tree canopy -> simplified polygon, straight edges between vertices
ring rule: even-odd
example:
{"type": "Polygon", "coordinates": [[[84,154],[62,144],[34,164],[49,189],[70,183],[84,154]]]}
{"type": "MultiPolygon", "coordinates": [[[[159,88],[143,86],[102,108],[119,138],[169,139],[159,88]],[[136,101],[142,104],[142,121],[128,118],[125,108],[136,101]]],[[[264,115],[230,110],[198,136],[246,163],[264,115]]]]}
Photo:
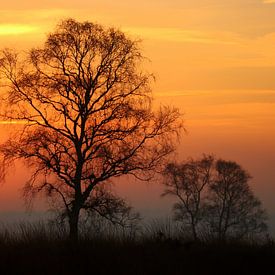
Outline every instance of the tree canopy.
{"type": "Polygon", "coordinates": [[[141,71],[143,58],[138,42],[131,39],[119,30],[88,22],[78,22],[70,18],[60,23],[48,37],[42,47],[33,49],[24,57],[10,50],[3,50],[0,61],[0,72],[6,93],[2,101],[2,119],[20,123],[24,126],[13,136],[0,146],[0,152],[3,157],[3,176],[9,165],[17,159],[24,160],[32,172],[32,177],[24,189],[33,193],[45,190],[48,195],[57,195],[62,201],[69,220],[71,238],[77,238],[77,228],[80,210],[90,206],[93,191],[97,185],[124,174],[130,174],[143,179],[148,178],[164,161],[169,154],[174,151],[181,124],[180,116],[177,109],[163,106],[154,111],[152,107],[152,95],[150,86],[153,75],[141,71]]]}

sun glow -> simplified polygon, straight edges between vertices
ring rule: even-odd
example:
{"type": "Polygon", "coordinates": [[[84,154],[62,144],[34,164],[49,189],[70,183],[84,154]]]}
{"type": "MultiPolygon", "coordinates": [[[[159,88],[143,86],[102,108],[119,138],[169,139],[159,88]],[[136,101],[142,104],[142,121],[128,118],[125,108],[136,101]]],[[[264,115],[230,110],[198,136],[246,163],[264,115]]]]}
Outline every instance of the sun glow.
{"type": "Polygon", "coordinates": [[[0,27],[0,34],[1,36],[10,35],[15,35],[22,34],[31,33],[36,31],[36,27],[28,25],[12,24],[1,24],[0,27]]]}

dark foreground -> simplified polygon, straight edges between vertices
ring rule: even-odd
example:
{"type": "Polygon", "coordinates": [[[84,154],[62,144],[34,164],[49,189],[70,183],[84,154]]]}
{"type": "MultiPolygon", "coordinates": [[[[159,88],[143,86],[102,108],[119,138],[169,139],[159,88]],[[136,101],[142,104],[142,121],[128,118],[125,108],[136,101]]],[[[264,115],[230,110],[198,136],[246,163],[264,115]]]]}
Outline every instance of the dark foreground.
{"type": "Polygon", "coordinates": [[[28,242],[20,240],[12,242],[0,242],[0,274],[128,274],[222,274],[275,274],[275,247],[272,242],[267,243],[263,245],[249,244],[222,244],[212,243],[204,244],[194,243],[186,245],[175,245],[168,243],[161,243],[153,240],[139,241],[91,240],[81,241],[75,244],[62,240],[49,241],[36,239],[28,242]]]}

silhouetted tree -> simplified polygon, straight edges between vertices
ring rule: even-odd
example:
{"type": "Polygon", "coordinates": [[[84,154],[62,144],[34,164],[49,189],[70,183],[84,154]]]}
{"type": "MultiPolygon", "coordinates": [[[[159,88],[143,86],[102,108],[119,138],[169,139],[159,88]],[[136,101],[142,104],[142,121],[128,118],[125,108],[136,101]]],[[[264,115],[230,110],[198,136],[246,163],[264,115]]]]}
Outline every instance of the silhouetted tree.
{"type": "Polygon", "coordinates": [[[203,230],[207,230],[221,241],[231,237],[240,239],[250,235],[261,233],[266,231],[267,227],[266,222],[266,214],[260,202],[254,195],[248,184],[250,177],[248,173],[244,170],[237,163],[223,160],[216,160],[211,156],[205,156],[200,159],[195,161],[192,159],[181,164],[172,163],[167,166],[164,172],[164,184],[167,188],[162,195],[172,195],[177,197],[178,201],[175,203],[173,208],[175,220],[181,222],[185,226],[191,227],[194,239],[198,239],[198,227],[204,234],[203,230]]]}
{"type": "Polygon", "coordinates": [[[213,164],[214,160],[212,156],[205,156],[199,160],[189,160],[181,164],[172,163],[168,164],[164,172],[164,180],[163,182],[166,188],[162,196],[171,195],[176,196],[179,200],[179,202],[175,203],[173,208],[174,214],[174,219],[183,223],[192,229],[193,238],[196,240],[198,236],[197,228],[204,215],[205,203],[204,198],[206,187],[210,184],[212,177],[213,164]]]}
{"type": "Polygon", "coordinates": [[[139,212],[134,212],[131,206],[128,205],[125,200],[121,198],[114,194],[106,184],[102,184],[95,187],[94,191],[87,201],[85,205],[85,209],[88,213],[90,217],[97,215],[106,219],[113,224],[118,225],[124,228],[132,227],[135,224],[141,220],[139,212]]]}
{"type": "MultiPolygon", "coordinates": [[[[103,183],[96,186],[86,202],[84,210],[80,218],[80,226],[84,231],[86,233],[92,234],[95,232],[99,233],[111,227],[114,230],[121,230],[124,232],[135,234],[140,224],[141,217],[139,213],[133,210],[133,209],[126,201],[115,194],[111,188],[111,185],[107,183],[103,183]]],[[[55,214],[53,222],[57,223],[64,228],[64,222],[68,219],[67,214],[63,204],[58,200],[56,200],[56,194],[50,186],[45,190],[47,193],[47,197],[50,201],[50,205],[53,206],[53,210],[55,214]]]]}
{"type": "Polygon", "coordinates": [[[43,47],[31,50],[24,60],[10,50],[3,50],[0,62],[1,75],[6,80],[7,96],[3,102],[6,107],[3,119],[23,123],[23,129],[17,134],[1,145],[0,150],[3,157],[3,173],[14,160],[23,159],[33,172],[32,177],[24,190],[35,193],[45,189],[49,189],[59,195],[64,204],[69,221],[71,239],[77,239],[79,216],[81,209],[89,208],[90,198],[98,185],[110,179],[126,174],[131,174],[139,178],[148,179],[174,149],[175,142],[181,125],[178,110],[167,107],[160,107],[157,111],[152,111],[150,83],[152,75],[141,72],[139,65],[143,59],[137,42],[130,39],[118,30],[87,22],[80,23],[71,19],[61,22],[53,33],[49,35],[43,47]]]}
{"type": "Polygon", "coordinates": [[[255,234],[263,232],[267,229],[266,222],[266,214],[260,202],[254,195],[248,183],[250,176],[242,167],[235,162],[222,160],[218,160],[215,165],[216,173],[215,179],[210,186],[208,202],[208,211],[207,218],[210,223],[210,227],[212,232],[217,235],[218,239],[225,240],[230,237],[236,238],[240,239],[250,234],[255,234]]]}

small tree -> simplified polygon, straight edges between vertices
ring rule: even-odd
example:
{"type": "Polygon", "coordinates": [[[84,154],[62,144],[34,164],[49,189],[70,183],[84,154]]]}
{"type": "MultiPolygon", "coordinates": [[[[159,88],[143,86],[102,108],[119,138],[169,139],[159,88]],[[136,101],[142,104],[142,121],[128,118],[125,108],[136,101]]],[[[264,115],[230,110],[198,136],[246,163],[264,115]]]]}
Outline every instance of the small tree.
{"type": "Polygon", "coordinates": [[[243,170],[241,166],[234,162],[222,160],[218,160],[216,163],[216,175],[215,179],[210,186],[208,202],[208,221],[210,222],[210,226],[213,233],[217,234],[218,239],[225,240],[229,237],[240,239],[250,234],[260,233],[266,230],[267,227],[265,222],[266,218],[265,212],[261,205],[261,203],[254,195],[248,184],[248,180],[251,178],[247,171],[243,170]]]}
{"type": "Polygon", "coordinates": [[[163,107],[153,112],[151,105],[152,100],[150,87],[151,75],[140,71],[139,64],[143,59],[137,42],[128,38],[121,31],[88,22],[80,23],[71,19],[61,22],[53,33],[49,35],[43,47],[31,50],[23,60],[17,54],[4,49],[0,62],[0,69],[7,88],[7,96],[2,102],[5,108],[2,119],[24,123],[23,129],[16,135],[0,146],[0,151],[3,157],[3,172],[15,159],[22,159],[32,170],[32,178],[27,184],[25,190],[35,193],[46,189],[51,190],[50,194],[57,194],[64,204],[69,222],[71,239],[77,239],[79,216],[81,209],[89,208],[89,199],[96,187],[110,179],[127,174],[131,174],[140,178],[147,179],[163,162],[174,149],[176,139],[181,123],[177,109],[163,107]]]}
{"type": "Polygon", "coordinates": [[[199,230],[207,230],[220,240],[225,240],[230,237],[241,239],[250,234],[258,234],[266,231],[266,214],[259,200],[254,195],[248,184],[250,177],[248,173],[240,167],[237,163],[223,160],[216,160],[211,156],[205,156],[197,161],[191,160],[187,161],[181,164],[169,164],[164,173],[164,182],[166,189],[163,195],[172,195],[177,197],[178,201],[174,205],[173,211],[175,220],[179,221],[185,226],[191,227],[194,239],[197,239],[199,230]]]}
{"type": "Polygon", "coordinates": [[[191,228],[194,240],[198,240],[198,226],[203,218],[205,206],[204,195],[205,197],[205,191],[211,182],[213,169],[213,162],[214,160],[212,156],[205,156],[199,160],[194,160],[192,159],[181,164],[170,163],[166,168],[164,172],[164,180],[163,182],[166,188],[162,196],[171,195],[175,196],[180,200],[174,204],[174,219],[181,222],[191,228]]]}

